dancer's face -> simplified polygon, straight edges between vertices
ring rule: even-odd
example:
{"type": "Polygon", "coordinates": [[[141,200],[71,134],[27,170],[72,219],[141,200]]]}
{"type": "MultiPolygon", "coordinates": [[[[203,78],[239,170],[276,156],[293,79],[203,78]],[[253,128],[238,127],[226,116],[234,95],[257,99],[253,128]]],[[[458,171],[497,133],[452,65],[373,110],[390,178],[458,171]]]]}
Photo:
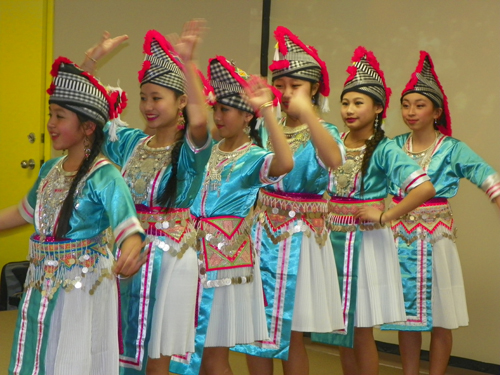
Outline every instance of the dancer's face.
{"type": "Polygon", "coordinates": [[[384,110],[381,105],[375,103],[372,98],[367,95],[357,92],[348,92],[343,95],[341,102],[341,116],[346,126],[352,131],[366,130],[368,128],[374,128],[375,117],[384,110]]]}
{"type": "Polygon", "coordinates": [[[433,103],[430,99],[423,95],[418,93],[409,93],[403,97],[401,105],[401,111],[404,122],[412,131],[423,131],[433,129],[434,121],[438,119],[442,113],[442,108],[435,108],[433,103]]]}
{"type": "Polygon", "coordinates": [[[213,108],[213,117],[215,125],[219,132],[220,138],[231,138],[238,137],[244,134],[243,130],[248,124],[252,118],[254,116],[248,112],[237,109],[220,103],[216,103],[213,108]]]}
{"type": "Polygon", "coordinates": [[[176,126],[179,113],[187,103],[187,95],[178,95],[173,90],[151,83],[147,83],[142,85],[140,95],[140,111],[148,123],[147,126],[152,129],[156,129],[164,127],[176,126]]]}

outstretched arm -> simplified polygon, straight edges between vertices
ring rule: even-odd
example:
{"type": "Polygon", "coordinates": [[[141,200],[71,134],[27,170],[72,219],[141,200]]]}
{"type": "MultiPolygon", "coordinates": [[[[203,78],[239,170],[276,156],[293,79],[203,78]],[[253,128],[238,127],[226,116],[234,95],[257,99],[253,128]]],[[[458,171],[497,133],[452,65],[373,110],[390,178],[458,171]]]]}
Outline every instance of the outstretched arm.
{"type": "Polygon", "coordinates": [[[12,206],[7,208],[0,211],[0,231],[15,228],[24,225],[29,224],[21,215],[17,206],[12,206]]]}
{"type": "Polygon", "coordinates": [[[435,191],[434,187],[430,181],[426,181],[411,190],[405,198],[399,203],[387,211],[384,212],[371,207],[361,207],[355,217],[367,221],[385,223],[393,221],[410,212],[424,203],[435,195],[435,191]]]}
{"type": "Polygon", "coordinates": [[[171,34],[167,36],[184,63],[185,68],[184,72],[186,76],[188,103],[186,107],[189,120],[189,127],[190,137],[196,146],[202,147],[206,142],[208,134],[207,125],[207,108],[200,78],[199,79],[197,68],[195,61],[195,54],[197,46],[201,43],[203,35],[206,29],[204,19],[195,19],[185,23],[181,37],[176,34],[171,34]]]}
{"type": "Polygon", "coordinates": [[[248,82],[249,86],[245,91],[249,101],[255,111],[259,111],[264,120],[275,154],[271,163],[269,171],[269,176],[274,177],[278,177],[291,171],[294,165],[293,156],[285,136],[276,119],[272,105],[273,95],[263,78],[252,76],[248,82]]]}
{"type": "Polygon", "coordinates": [[[116,48],[128,39],[127,35],[118,36],[114,38],[110,38],[110,32],[105,31],[102,36],[100,42],[88,49],[85,53],[85,58],[83,62],[80,67],[92,75],[95,72],[98,60],[99,60],[110,53],[116,48]]]}
{"type": "Polygon", "coordinates": [[[323,126],[314,110],[310,97],[302,93],[296,93],[290,100],[288,111],[296,113],[301,123],[308,125],[310,132],[312,142],[316,149],[319,157],[326,166],[332,169],[338,168],[342,163],[342,159],[341,152],[336,141],[330,133],[323,126]]]}

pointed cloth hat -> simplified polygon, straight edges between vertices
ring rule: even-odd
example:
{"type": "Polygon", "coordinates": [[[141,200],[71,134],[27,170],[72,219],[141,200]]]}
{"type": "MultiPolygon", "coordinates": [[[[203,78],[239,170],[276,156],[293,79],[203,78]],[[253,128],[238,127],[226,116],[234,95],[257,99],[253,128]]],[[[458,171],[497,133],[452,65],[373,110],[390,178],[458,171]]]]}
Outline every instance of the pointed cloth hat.
{"type": "Polygon", "coordinates": [[[139,81],[142,85],[147,83],[151,83],[186,94],[186,81],[183,63],[172,45],[166,40],[164,36],[155,30],[151,30],[147,32],[143,46],[145,57],[142,68],[139,72],[139,81]]]}
{"type": "Polygon", "coordinates": [[[353,91],[362,93],[370,96],[373,100],[382,104],[383,108],[382,117],[385,118],[387,109],[389,105],[389,101],[392,90],[386,86],[384,75],[375,56],[372,51],[368,51],[360,45],[354,52],[352,59],[353,64],[347,68],[349,75],[344,85],[341,97],[346,93],[353,91]]]}
{"type": "Polygon", "coordinates": [[[443,113],[436,123],[437,126],[440,132],[451,137],[452,134],[451,121],[449,110],[447,97],[444,92],[437,75],[434,69],[434,65],[430,56],[426,51],[420,51],[420,59],[416,69],[412,74],[410,80],[407,84],[401,95],[401,101],[405,95],[411,93],[418,93],[425,96],[433,102],[436,108],[443,108],[443,113]]]}

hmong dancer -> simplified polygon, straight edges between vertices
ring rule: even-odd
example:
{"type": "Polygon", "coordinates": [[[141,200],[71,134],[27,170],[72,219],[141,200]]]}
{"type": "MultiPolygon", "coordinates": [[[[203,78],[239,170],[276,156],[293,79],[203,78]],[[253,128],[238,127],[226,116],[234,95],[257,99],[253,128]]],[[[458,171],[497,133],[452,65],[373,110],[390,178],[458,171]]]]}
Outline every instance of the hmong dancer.
{"type": "Polygon", "coordinates": [[[19,206],[6,209],[0,213],[0,230],[16,227],[27,223],[34,223],[35,233],[31,236],[29,255],[30,264],[26,279],[24,295],[20,304],[9,370],[9,374],[78,375],[119,374],[118,317],[118,294],[115,274],[126,277],[136,272],[143,263],[140,255],[144,233],[137,219],[132,199],[125,183],[116,168],[99,153],[104,137],[103,128],[106,121],[115,119],[125,106],[126,96],[120,89],[108,90],[96,79],[65,58],[59,57],[52,66],[53,82],[47,91],[50,95],[48,129],[55,150],[66,150],[68,155],[50,160],[42,166],[37,181],[19,206]],[[121,252],[116,265],[110,244],[113,240],[108,227],[112,227],[115,243],[121,252]]]}
{"type": "Polygon", "coordinates": [[[177,371],[189,374],[198,374],[199,362],[202,354],[202,373],[207,375],[232,374],[229,364],[229,347],[268,339],[268,334],[258,256],[254,250],[250,232],[253,216],[248,216],[261,186],[273,183],[293,168],[293,156],[273,113],[272,91],[260,78],[248,76],[223,57],[219,56],[209,61],[208,77],[215,94],[214,121],[222,140],[214,146],[206,169],[202,187],[191,208],[192,214],[196,216],[202,263],[200,271],[203,290],[200,296],[200,309],[197,322],[196,353],[190,359],[189,367],[177,371]],[[260,139],[255,127],[257,112],[263,116],[275,151],[274,155],[252,143],[252,139],[258,143],[260,139]],[[244,90],[248,101],[241,96],[244,90]]]}
{"type": "MultiPolygon", "coordinates": [[[[258,217],[253,229],[256,250],[262,259],[260,264],[265,296],[267,302],[266,313],[270,338],[252,345],[240,346],[235,350],[249,354],[247,361],[251,374],[273,374],[273,357],[281,359],[285,374],[299,373],[307,374],[309,370],[308,359],[303,340],[303,332],[331,332],[344,327],[341,311],[341,303],[335,262],[324,219],[328,203],[323,197],[328,181],[328,168],[337,168],[343,161],[337,142],[342,144],[337,128],[333,125],[320,120],[311,103],[326,103],[330,88],[327,69],[314,48],[305,45],[287,29],[280,26],[274,31],[278,43],[275,58],[271,66],[273,85],[283,94],[282,101],[285,114],[281,124],[294,155],[294,169],[284,178],[277,183],[261,189],[256,213],[258,217]]],[[[273,151],[272,144],[267,141],[267,133],[263,131],[264,147],[273,151]]]]}
{"type": "Polygon", "coordinates": [[[331,197],[329,204],[329,222],[341,292],[346,330],[343,334],[315,335],[319,341],[341,345],[341,362],[345,374],[378,374],[378,355],[374,340],[372,327],[386,323],[406,320],[397,252],[391,230],[383,224],[403,215],[432,197],[435,191],[423,170],[413,161],[392,141],[385,137],[382,122],[386,112],[391,91],[386,87],[384,76],[374,55],[361,46],[354,51],[353,64],[346,70],[349,74],[341,95],[341,115],[349,131],[342,134],[347,155],[345,164],[332,173],[333,178],[329,190],[331,197]],[[400,187],[408,195],[399,205],[384,212],[384,202],[389,190],[388,181],[400,187]]]}
{"type": "MultiPolygon", "coordinates": [[[[168,374],[171,355],[194,351],[195,320],[195,309],[198,281],[198,263],[195,248],[196,236],[189,209],[200,187],[204,169],[210,155],[211,141],[207,134],[207,115],[206,106],[196,67],[192,61],[195,47],[200,37],[202,24],[198,21],[187,23],[175,49],[161,34],[153,30],[147,32],[144,44],[145,60],[139,75],[141,90],[140,110],[155,135],[149,136],[137,129],[122,127],[117,130],[116,138],[109,128],[103,151],[119,166],[132,195],[140,221],[147,235],[148,258],[141,271],[130,280],[122,280],[120,284],[122,326],[124,350],[120,357],[121,374],[168,374]]],[[[87,52],[88,56],[102,56],[110,40],[105,37],[99,45],[87,52]]]]}
{"type": "MultiPolygon", "coordinates": [[[[436,190],[436,197],[397,220],[391,222],[400,258],[407,322],[396,325],[386,325],[381,328],[399,330],[399,341],[404,373],[415,374],[419,372],[420,352],[422,341],[421,331],[431,331],[430,360],[430,374],[445,374],[452,346],[452,329],[468,325],[468,317],[463,279],[459,257],[455,243],[455,227],[448,199],[456,195],[460,178],[466,178],[479,187],[500,207],[500,176],[465,144],[451,137],[451,122],[447,99],[436,73],[430,55],[422,50],[418,66],[402,93],[402,118],[412,132],[395,137],[396,143],[421,166],[428,175],[436,190]]],[[[397,205],[406,194],[395,185],[393,189],[393,203],[397,205]]]]}

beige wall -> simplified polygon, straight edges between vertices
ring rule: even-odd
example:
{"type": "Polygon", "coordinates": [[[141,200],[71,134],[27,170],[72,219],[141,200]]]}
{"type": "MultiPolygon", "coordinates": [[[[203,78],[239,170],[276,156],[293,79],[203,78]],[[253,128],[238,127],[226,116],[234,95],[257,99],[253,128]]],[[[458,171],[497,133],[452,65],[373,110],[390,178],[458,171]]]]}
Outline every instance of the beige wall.
{"type": "MultiPolygon", "coordinates": [[[[349,2],[330,0],[274,0],[272,7],[271,28],[281,25],[288,27],[306,43],[316,47],[329,68],[332,93],[330,103],[332,111],[324,117],[343,128],[338,111],[339,94],[346,76],[345,70],[356,46],[361,45],[374,51],[385,73],[387,82],[394,92],[386,126],[389,135],[393,136],[406,131],[399,114],[399,95],[417,64],[420,49],[427,50],[433,58],[439,76],[449,99],[455,137],[465,141],[496,169],[500,171],[500,31],[500,2],[496,0],[450,0],[430,1],[382,0],[349,2]]],[[[181,1],[125,0],[91,1],[85,0],[55,0],[54,55],[65,55],[77,62],[82,60],[84,50],[96,42],[105,28],[114,35],[126,33],[131,37],[126,46],[102,64],[98,74],[105,83],[115,84],[117,79],[128,92],[130,100],[124,119],[137,128],[144,125],[137,109],[138,99],[137,71],[140,67],[143,36],[147,30],[153,28],[163,33],[180,32],[183,22],[196,16],[208,19],[210,30],[200,50],[201,69],[205,72],[208,58],[218,54],[233,59],[238,66],[251,73],[259,72],[261,2],[237,0],[185,0],[181,1]]],[[[463,267],[469,307],[470,326],[455,331],[453,355],[499,364],[500,340],[500,271],[500,215],[476,187],[465,181],[458,196],[452,202],[459,229],[458,245],[463,267]]],[[[395,333],[377,333],[377,339],[388,342],[397,342],[395,333]]],[[[273,54],[274,39],[270,44],[270,58],[273,54]]]]}

